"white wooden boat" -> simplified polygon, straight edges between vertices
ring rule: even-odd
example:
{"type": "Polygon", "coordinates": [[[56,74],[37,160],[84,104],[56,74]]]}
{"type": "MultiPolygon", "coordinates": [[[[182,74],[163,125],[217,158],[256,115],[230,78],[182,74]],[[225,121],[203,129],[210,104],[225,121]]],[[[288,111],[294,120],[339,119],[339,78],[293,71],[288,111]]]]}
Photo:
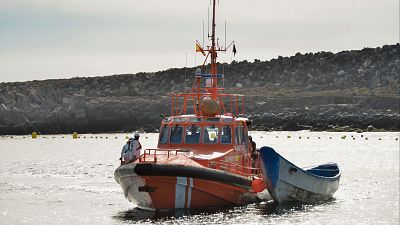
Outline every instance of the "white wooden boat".
{"type": "Polygon", "coordinates": [[[273,149],[269,147],[262,147],[260,150],[260,158],[262,171],[267,188],[272,198],[279,203],[291,201],[298,201],[308,203],[317,203],[331,199],[338,188],[341,172],[337,164],[335,163],[329,163],[307,168],[300,168],[284,158],[273,149]]]}

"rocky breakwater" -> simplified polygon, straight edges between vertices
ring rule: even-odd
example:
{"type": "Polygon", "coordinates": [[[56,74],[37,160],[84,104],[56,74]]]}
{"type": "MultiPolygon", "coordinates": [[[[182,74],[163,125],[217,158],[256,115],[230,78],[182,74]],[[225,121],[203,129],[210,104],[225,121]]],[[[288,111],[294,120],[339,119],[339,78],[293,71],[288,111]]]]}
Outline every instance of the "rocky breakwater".
{"type": "MultiPolygon", "coordinates": [[[[289,57],[280,57],[268,61],[240,62],[219,65],[219,69],[225,72],[226,78],[223,84],[228,92],[241,93],[245,94],[247,116],[253,119],[253,129],[264,130],[297,130],[302,129],[325,130],[350,130],[354,129],[371,130],[379,129],[392,130],[400,130],[399,102],[400,64],[400,45],[396,44],[375,48],[368,48],[361,50],[345,51],[337,53],[324,52],[301,54],[289,57]]],[[[27,134],[35,131],[40,133],[103,132],[122,132],[136,130],[157,131],[160,120],[160,113],[170,114],[169,98],[167,93],[183,91],[191,85],[193,75],[196,68],[182,68],[150,73],[125,74],[102,77],[78,78],[8,83],[0,83],[0,134],[27,134]]]]}

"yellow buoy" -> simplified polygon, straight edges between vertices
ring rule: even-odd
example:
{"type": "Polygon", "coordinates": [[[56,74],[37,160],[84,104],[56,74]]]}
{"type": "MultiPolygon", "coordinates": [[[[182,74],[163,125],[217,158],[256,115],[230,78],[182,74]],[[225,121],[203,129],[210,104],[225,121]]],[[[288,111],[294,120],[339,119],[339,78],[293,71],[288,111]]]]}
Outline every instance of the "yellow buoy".
{"type": "Polygon", "coordinates": [[[78,133],[77,132],[73,132],[72,137],[73,135],[73,139],[77,139],[78,137],[78,133]]]}
{"type": "Polygon", "coordinates": [[[340,138],[342,139],[346,139],[346,135],[344,135],[340,138]]]}
{"type": "Polygon", "coordinates": [[[291,138],[290,134],[289,136],[288,134],[287,138],[291,138]]]}
{"type": "Polygon", "coordinates": [[[37,133],[36,132],[32,132],[32,139],[37,138],[37,133]]]}

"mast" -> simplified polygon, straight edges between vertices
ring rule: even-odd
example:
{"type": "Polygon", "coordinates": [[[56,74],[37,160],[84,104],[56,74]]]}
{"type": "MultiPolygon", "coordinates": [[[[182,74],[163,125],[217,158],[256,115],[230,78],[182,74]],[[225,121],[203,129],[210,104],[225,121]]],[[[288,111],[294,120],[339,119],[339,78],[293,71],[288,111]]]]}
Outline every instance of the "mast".
{"type": "Polygon", "coordinates": [[[211,55],[211,74],[212,80],[211,97],[213,100],[217,100],[218,96],[217,74],[217,54],[215,40],[215,33],[216,25],[215,21],[216,9],[216,0],[213,0],[213,4],[212,21],[212,33],[211,37],[212,43],[210,51],[211,55]]]}
{"type": "MultiPolygon", "coordinates": [[[[208,21],[208,29],[210,24],[212,25],[211,30],[211,36],[208,31],[208,38],[211,39],[211,46],[208,45],[205,50],[196,39],[196,52],[201,52],[205,57],[202,65],[205,70],[203,75],[201,68],[198,68],[195,73],[195,80],[190,93],[182,93],[170,94],[172,98],[172,116],[186,114],[187,110],[190,107],[193,112],[196,116],[211,116],[228,114],[226,115],[238,115],[241,107],[242,114],[244,114],[244,99],[243,95],[222,93],[225,89],[222,87],[218,87],[218,79],[224,79],[224,74],[218,74],[217,67],[217,62],[218,52],[225,52],[233,45],[234,47],[234,40],[226,47],[226,21],[225,24],[225,45],[221,48],[216,37],[216,0],[212,0],[212,18],[211,23],[208,21]],[[183,101],[182,109],[179,108],[179,101],[183,101]],[[210,69],[207,68],[208,60],[210,60],[210,69]],[[204,89],[201,81],[205,79],[204,89]],[[191,106],[187,105],[190,103],[194,104],[191,106]],[[230,107],[225,107],[228,103],[230,107]]],[[[210,19],[208,9],[208,20],[210,19]]]]}

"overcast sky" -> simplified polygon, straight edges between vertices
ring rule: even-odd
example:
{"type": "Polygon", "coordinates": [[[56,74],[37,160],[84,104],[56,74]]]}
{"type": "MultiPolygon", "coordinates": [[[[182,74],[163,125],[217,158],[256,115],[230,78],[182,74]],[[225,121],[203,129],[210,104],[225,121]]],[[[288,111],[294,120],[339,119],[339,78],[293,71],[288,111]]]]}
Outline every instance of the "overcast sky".
{"type": "MultiPolygon", "coordinates": [[[[35,80],[54,78],[67,78],[79,76],[99,76],[126,73],[149,72],[185,66],[187,52],[187,65],[191,67],[200,63],[202,56],[194,53],[195,39],[202,41],[202,27],[203,19],[207,25],[207,13],[210,0],[17,0],[0,0],[0,82],[35,80]]],[[[231,53],[221,55],[220,62],[231,62],[232,59],[253,61],[255,59],[267,60],[280,56],[289,56],[299,52],[338,51],[380,46],[399,42],[399,0],[229,0],[220,0],[217,9],[217,26],[220,45],[224,43],[224,21],[227,21],[227,41],[235,40],[238,53],[234,59],[231,53]]]]}

